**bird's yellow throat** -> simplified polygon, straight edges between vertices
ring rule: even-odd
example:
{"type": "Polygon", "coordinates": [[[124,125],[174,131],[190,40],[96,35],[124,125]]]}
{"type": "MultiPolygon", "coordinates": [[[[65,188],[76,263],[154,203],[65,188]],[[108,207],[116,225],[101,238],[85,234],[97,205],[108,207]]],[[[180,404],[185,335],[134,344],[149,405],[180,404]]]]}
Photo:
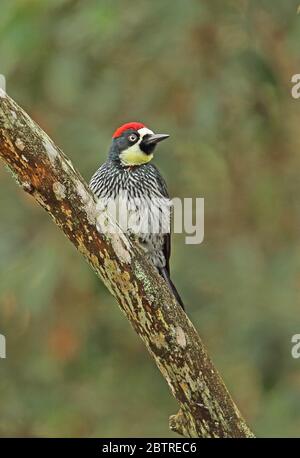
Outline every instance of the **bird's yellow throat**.
{"type": "Polygon", "coordinates": [[[153,158],[153,154],[147,154],[140,150],[140,148],[133,148],[131,147],[124,151],[120,154],[120,158],[121,160],[124,165],[139,165],[147,163],[153,158]]]}

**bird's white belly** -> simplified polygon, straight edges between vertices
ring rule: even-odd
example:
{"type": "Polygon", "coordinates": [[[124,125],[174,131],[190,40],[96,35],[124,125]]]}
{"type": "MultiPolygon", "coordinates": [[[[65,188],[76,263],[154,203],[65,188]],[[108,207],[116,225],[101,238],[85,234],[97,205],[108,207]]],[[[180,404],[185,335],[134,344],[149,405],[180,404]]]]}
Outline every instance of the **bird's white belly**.
{"type": "Polygon", "coordinates": [[[115,198],[100,197],[97,206],[99,210],[106,210],[112,219],[117,222],[120,228],[126,233],[139,235],[143,236],[153,234],[163,234],[170,233],[171,200],[163,197],[152,197],[154,198],[144,197],[138,198],[128,197],[128,193],[124,192],[120,192],[115,198]]]}

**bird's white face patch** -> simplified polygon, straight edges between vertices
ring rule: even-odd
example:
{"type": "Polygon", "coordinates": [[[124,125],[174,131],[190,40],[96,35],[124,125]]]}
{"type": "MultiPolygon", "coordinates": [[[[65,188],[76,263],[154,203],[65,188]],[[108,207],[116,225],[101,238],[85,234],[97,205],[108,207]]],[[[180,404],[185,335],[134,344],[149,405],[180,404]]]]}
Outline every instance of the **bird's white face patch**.
{"type": "Polygon", "coordinates": [[[138,132],[140,136],[140,140],[141,139],[146,135],[148,134],[153,135],[154,133],[153,131],[145,127],[144,127],[140,129],[139,128],[138,132]]]}
{"type": "Polygon", "coordinates": [[[153,131],[145,127],[143,127],[137,131],[140,136],[139,140],[120,154],[120,158],[123,164],[128,166],[129,165],[140,165],[149,162],[153,158],[153,154],[147,154],[142,151],[140,147],[140,143],[141,143],[145,135],[153,135],[153,131]]]}

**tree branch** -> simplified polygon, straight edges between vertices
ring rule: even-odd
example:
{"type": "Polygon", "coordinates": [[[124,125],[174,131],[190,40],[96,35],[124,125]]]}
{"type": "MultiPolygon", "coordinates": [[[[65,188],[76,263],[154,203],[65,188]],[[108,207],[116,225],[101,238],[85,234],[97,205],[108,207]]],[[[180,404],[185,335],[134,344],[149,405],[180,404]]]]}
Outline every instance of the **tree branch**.
{"type": "MultiPolygon", "coordinates": [[[[9,167],[24,190],[32,195],[35,199],[49,214],[87,261],[117,300],[121,309],[137,333],[142,339],[178,402],[180,406],[179,413],[170,417],[170,428],[178,433],[187,437],[253,437],[230,396],[223,382],[208,356],[199,336],[186,314],[182,310],[158,273],[145,259],[138,249],[121,233],[100,233],[96,226],[97,211],[94,199],[84,180],[74,168],[70,161],[39,126],[4,92],[0,90],[0,156],[9,167]]],[[[113,224],[107,217],[106,226],[113,224]]]]}

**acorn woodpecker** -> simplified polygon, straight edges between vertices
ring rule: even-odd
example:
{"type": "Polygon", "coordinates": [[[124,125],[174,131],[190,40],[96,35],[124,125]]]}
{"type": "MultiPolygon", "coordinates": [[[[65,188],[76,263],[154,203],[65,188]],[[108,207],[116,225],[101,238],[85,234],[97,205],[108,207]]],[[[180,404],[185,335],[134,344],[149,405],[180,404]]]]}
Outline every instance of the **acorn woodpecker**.
{"type": "Polygon", "coordinates": [[[171,204],[165,182],[158,169],[150,162],[157,144],[170,136],[166,134],[156,134],[140,122],[131,122],[123,125],[114,132],[107,160],[96,172],[92,177],[89,185],[98,200],[99,208],[106,209],[110,214],[114,208],[114,217],[128,237],[135,240],[139,245],[148,259],[156,268],[174,294],[180,306],[184,309],[183,303],[170,277],[169,259],[171,250],[170,237],[171,204]]]}

